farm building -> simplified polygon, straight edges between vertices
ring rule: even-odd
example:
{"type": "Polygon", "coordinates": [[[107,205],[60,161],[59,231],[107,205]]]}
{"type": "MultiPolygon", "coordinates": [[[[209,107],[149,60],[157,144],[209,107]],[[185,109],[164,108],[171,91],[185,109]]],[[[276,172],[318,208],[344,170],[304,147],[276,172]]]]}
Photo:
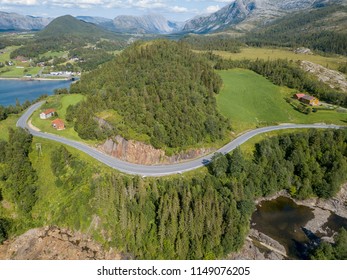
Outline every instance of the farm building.
{"type": "Polygon", "coordinates": [[[299,100],[306,95],[303,93],[298,93],[293,96],[293,97],[298,100],[299,100]]]}
{"type": "Polygon", "coordinates": [[[53,109],[48,109],[46,110],[40,114],[40,118],[43,119],[47,119],[53,116],[54,116],[54,115],[56,111],[53,109]]]}
{"type": "Polygon", "coordinates": [[[298,94],[294,94],[293,98],[294,98],[302,102],[303,103],[313,106],[318,106],[319,104],[319,99],[312,96],[307,95],[303,93],[296,93],[298,94]]]}
{"type": "Polygon", "coordinates": [[[318,106],[319,104],[319,100],[316,98],[312,96],[306,95],[300,98],[301,103],[302,102],[309,105],[314,106],[318,106]]]}
{"type": "Polygon", "coordinates": [[[65,125],[63,120],[59,119],[55,119],[57,120],[52,121],[52,127],[53,127],[58,130],[63,130],[65,129],[65,125]]]}

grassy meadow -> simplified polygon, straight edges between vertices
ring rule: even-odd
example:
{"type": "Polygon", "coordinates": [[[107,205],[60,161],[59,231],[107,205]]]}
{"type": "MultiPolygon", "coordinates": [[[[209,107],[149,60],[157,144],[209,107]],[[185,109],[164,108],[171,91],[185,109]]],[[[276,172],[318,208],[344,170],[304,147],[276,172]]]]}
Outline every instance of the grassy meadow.
{"type": "Polygon", "coordinates": [[[50,133],[55,134],[74,140],[78,141],[82,141],[82,140],[72,126],[71,126],[66,122],[65,118],[67,107],[70,105],[74,105],[81,101],[85,96],[78,94],[73,94],[69,95],[55,95],[48,97],[47,102],[40,108],[42,109],[35,111],[31,119],[33,125],[43,131],[50,133]],[[39,115],[44,110],[51,108],[56,109],[58,116],[45,120],[40,119],[39,115]],[[51,126],[51,121],[57,118],[61,118],[60,119],[64,120],[65,125],[66,129],[64,130],[58,131],[51,126]]]}
{"type": "Polygon", "coordinates": [[[253,60],[260,59],[268,60],[283,59],[294,60],[292,61],[306,60],[314,63],[319,64],[330,69],[337,70],[339,66],[347,62],[347,57],[339,55],[329,56],[323,56],[316,54],[311,55],[303,54],[298,54],[294,53],[291,49],[279,48],[264,48],[248,47],[246,48],[242,48],[240,53],[232,53],[224,51],[214,51],[214,53],[226,59],[238,60],[247,59],[253,60]]]}
{"type": "Polygon", "coordinates": [[[218,71],[223,80],[223,87],[220,93],[217,97],[217,104],[220,111],[224,116],[230,119],[233,130],[237,133],[260,126],[275,125],[281,123],[320,123],[322,122],[346,125],[347,117],[347,113],[339,113],[335,111],[320,111],[306,115],[297,111],[289,104],[285,100],[286,97],[290,97],[298,91],[284,87],[280,87],[273,84],[265,78],[249,70],[239,69],[218,71]]]}
{"type": "Polygon", "coordinates": [[[9,133],[8,134],[8,129],[11,128],[15,129],[17,120],[18,120],[19,116],[17,115],[9,115],[7,119],[3,120],[0,121],[0,140],[3,140],[8,141],[9,133]]]}

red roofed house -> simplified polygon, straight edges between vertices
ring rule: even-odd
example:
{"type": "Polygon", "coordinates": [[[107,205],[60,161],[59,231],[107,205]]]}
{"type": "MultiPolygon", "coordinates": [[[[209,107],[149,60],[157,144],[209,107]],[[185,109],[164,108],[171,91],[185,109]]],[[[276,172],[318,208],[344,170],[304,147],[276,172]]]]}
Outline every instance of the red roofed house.
{"type": "Polygon", "coordinates": [[[53,116],[54,116],[54,115],[56,111],[53,109],[48,109],[46,110],[40,114],[40,118],[43,119],[47,119],[53,116]]]}
{"type": "Polygon", "coordinates": [[[64,120],[59,119],[55,119],[57,120],[52,121],[52,127],[53,127],[58,130],[63,130],[65,129],[65,125],[63,121],[64,120]]]}
{"type": "Polygon", "coordinates": [[[294,99],[295,98],[299,100],[306,95],[303,93],[298,93],[294,95],[294,99]]]}

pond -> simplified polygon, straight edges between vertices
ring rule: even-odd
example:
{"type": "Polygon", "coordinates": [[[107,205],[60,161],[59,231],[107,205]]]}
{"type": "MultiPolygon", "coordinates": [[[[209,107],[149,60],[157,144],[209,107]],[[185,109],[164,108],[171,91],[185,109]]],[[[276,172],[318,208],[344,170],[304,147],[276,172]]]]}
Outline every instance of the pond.
{"type": "MultiPolygon", "coordinates": [[[[311,240],[315,241],[323,236],[320,233],[319,237],[303,228],[310,220],[314,218],[313,210],[308,207],[296,204],[292,199],[285,197],[280,197],[269,201],[263,201],[257,206],[257,210],[253,214],[251,222],[253,228],[263,233],[282,244],[285,248],[289,257],[293,259],[303,259],[307,258],[307,249],[311,240]]],[[[347,227],[347,219],[341,217],[333,213],[332,213],[327,221],[322,228],[327,231],[326,236],[331,236],[342,227],[347,227]]]]}

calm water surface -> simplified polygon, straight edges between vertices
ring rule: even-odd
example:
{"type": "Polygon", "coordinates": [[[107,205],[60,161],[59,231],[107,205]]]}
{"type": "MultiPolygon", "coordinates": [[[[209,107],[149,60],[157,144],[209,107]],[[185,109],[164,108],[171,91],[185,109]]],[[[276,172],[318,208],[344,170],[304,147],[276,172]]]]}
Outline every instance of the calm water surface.
{"type": "Polygon", "coordinates": [[[9,80],[0,80],[0,105],[6,106],[11,105],[15,105],[17,99],[22,103],[27,100],[32,101],[36,99],[40,96],[44,94],[48,94],[49,95],[53,94],[54,90],[58,88],[69,88],[71,81],[37,81],[9,80]]]}
{"type": "MultiPolygon", "coordinates": [[[[257,209],[253,214],[251,224],[252,222],[252,227],[265,234],[282,244],[285,248],[289,257],[295,259],[299,259],[306,258],[307,248],[310,241],[317,237],[308,231],[304,232],[303,228],[307,223],[310,220],[314,218],[313,212],[311,208],[297,204],[291,199],[284,197],[280,197],[273,200],[261,202],[257,207],[257,209]]],[[[325,226],[324,224],[322,228],[328,232],[327,236],[331,236],[342,227],[347,228],[347,219],[341,217],[333,213],[332,212],[325,226]]]]}

